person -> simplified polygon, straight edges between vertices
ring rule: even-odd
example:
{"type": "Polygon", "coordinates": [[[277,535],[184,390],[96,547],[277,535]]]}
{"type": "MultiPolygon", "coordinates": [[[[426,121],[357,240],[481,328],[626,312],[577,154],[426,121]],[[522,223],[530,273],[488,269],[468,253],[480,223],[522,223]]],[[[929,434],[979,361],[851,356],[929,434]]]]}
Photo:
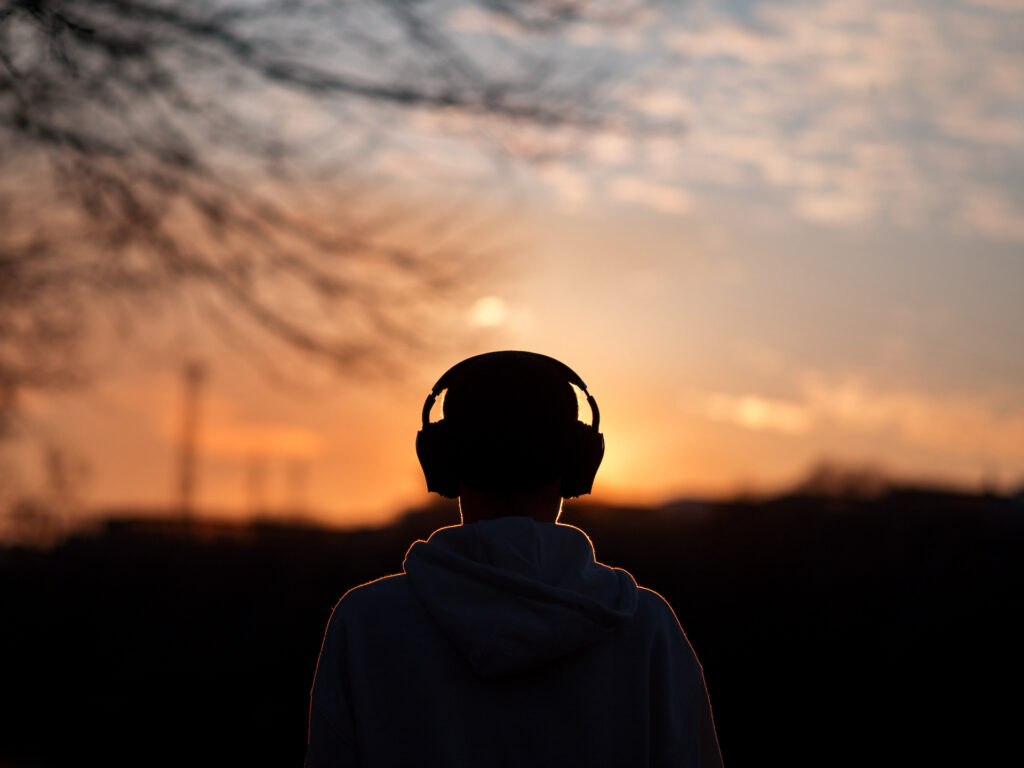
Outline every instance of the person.
{"type": "Polygon", "coordinates": [[[604,451],[597,404],[578,375],[559,361],[532,352],[500,351],[469,358],[442,375],[425,402],[416,449],[430,490],[459,500],[462,523],[441,529],[408,549],[403,572],[352,589],[337,603],[328,625],[312,686],[306,768],[326,766],[559,766],[695,766],[721,766],[721,757],[702,669],[669,604],[655,592],[637,586],[630,573],[596,562],[592,543],[582,530],[558,522],[563,499],[589,493],[604,451]],[[589,403],[591,424],[578,419],[581,402],[589,403]],[[442,418],[431,422],[431,410],[440,401],[442,418]]]}

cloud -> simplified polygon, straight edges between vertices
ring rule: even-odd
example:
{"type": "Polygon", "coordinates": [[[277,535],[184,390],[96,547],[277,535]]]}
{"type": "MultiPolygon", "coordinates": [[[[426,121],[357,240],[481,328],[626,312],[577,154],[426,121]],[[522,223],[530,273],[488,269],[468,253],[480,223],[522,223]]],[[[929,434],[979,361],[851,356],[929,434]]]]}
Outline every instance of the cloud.
{"type": "Polygon", "coordinates": [[[1003,193],[993,189],[976,189],[964,200],[957,220],[965,230],[979,234],[989,239],[1024,243],[1024,212],[1015,209],[1003,193]]]}
{"type": "Polygon", "coordinates": [[[983,145],[1000,144],[1019,147],[1024,143],[1024,124],[1011,118],[1003,118],[984,114],[974,106],[962,105],[960,107],[945,114],[940,119],[940,124],[949,136],[963,139],[983,145]]]}
{"type": "Polygon", "coordinates": [[[470,7],[464,7],[451,12],[446,19],[448,27],[457,32],[495,35],[513,39],[517,39],[525,36],[523,30],[518,24],[499,14],[488,12],[480,8],[470,7]]]}
{"type": "Polygon", "coordinates": [[[620,133],[600,132],[593,135],[589,142],[590,156],[600,164],[608,166],[622,166],[632,159],[634,151],[634,143],[620,133]]]}
{"type": "MultiPolygon", "coordinates": [[[[638,92],[632,99],[641,107],[684,115],[689,129],[681,141],[644,150],[647,172],[664,184],[683,186],[696,196],[708,193],[707,185],[763,195],[794,216],[824,224],[849,225],[884,220],[907,226],[956,226],[947,215],[957,189],[1024,172],[1024,126],[1018,118],[1024,108],[1024,49],[1020,47],[1019,25],[1007,23],[1006,14],[1024,5],[1000,0],[939,5],[921,0],[894,5],[884,0],[809,0],[789,3],[754,2],[741,18],[722,4],[698,3],[681,14],[682,24],[664,27],[662,46],[685,57],[681,65],[647,92],[638,92]]],[[[992,239],[1018,238],[1013,217],[1002,215],[974,231],[992,239]]]]}
{"type": "MultiPolygon", "coordinates": [[[[565,24],[561,39],[578,48],[603,48],[624,51],[636,51],[645,45],[644,32],[662,16],[658,10],[649,8],[631,13],[628,20],[624,19],[617,24],[607,24],[583,21],[565,24]]],[[[524,40],[529,37],[541,38],[542,34],[534,33],[527,27],[518,23],[500,12],[491,12],[477,7],[463,7],[450,12],[446,20],[449,28],[456,32],[499,36],[514,40],[524,40]]]]}
{"type": "MultiPolygon", "coordinates": [[[[580,151],[565,161],[537,167],[537,178],[566,210],[575,211],[592,202],[600,190],[609,200],[674,216],[691,210],[700,198],[755,199],[766,221],[804,220],[827,226],[868,226],[882,223],[922,229],[964,229],[986,239],[1019,241],[1019,223],[1012,207],[968,204],[958,218],[949,216],[964,188],[988,187],[1004,198],[1012,197],[1012,179],[1024,176],[1024,122],[1024,57],[1018,20],[1024,20],[1024,4],[1010,0],[962,0],[941,4],[920,0],[894,4],[885,0],[756,0],[744,5],[699,2],[666,9],[617,29],[580,21],[566,26],[562,37],[528,41],[567,59],[614,56],[621,72],[653,63],[653,69],[614,85],[614,98],[654,122],[686,121],[682,135],[596,133],[588,137],[556,137],[521,125],[502,139],[512,146],[554,145],[580,151]]],[[[522,37],[525,31],[496,14],[477,8],[460,8],[447,18],[457,32],[522,37]]],[[[457,167],[470,177],[487,163],[484,155],[420,137],[413,154],[457,167]]],[[[467,135],[478,127],[462,115],[432,115],[414,126],[426,136],[448,130],[467,135]]],[[[405,157],[395,167],[414,167],[405,157]]],[[[495,70],[512,64],[492,62],[495,70]]]]}
{"type": "Polygon", "coordinates": [[[808,432],[813,426],[814,417],[809,408],[799,403],[789,402],[769,398],[754,394],[735,395],[722,392],[712,392],[704,398],[702,409],[703,415],[714,421],[731,423],[750,430],[769,430],[792,434],[800,434],[808,432]]]}
{"type": "Polygon", "coordinates": [[[642,47],[644,41],[640,23],[635,26],[612,29],[592,23],[583,22],[570,25],[565,36],[568,43],[574,46],[582,48],[609,48],[621,51],[635,51],[642,47]]]}
{"type": "Polygon", "coordinates": [[[754,393],[713,392],[686,396],[685,404],[697,403],[697,414],[713,421],[728,423],[753,431],[771,431],[796,436],[837,429],[842,432],[887,435],[906,445],[922,447],[955,456],[1017,464],[1024,460],[1024,408],[1000,408],[981,396],[962,394],[934,394],[908,389],[883,389],[856,378],[835,379],[811,372],[803,377],[798,386],[798,395],[791,399],[772,398],[754,393]]]}
{"type": "Polygon", "coordinates": [[[623,100],[630,107],[649,117],[658,119],[685,118],[693,109],[693,103],[681,93],[660,87],[650,89],[636,89],[624,95],[623,100]]]}
{"type": "Polygon", "coordinates": [[[615,179],[609,184],[608,191],[610,197],[618,201],[646,207],[658,212],[674,215],[681,215],[689,212],[692,207],[692,198],[685,190],[633,176],[623,176],[615,179]]]}
{"type": "Polygon", "coordinates": [[[970,4],[997,11],[1012,13],[1021,13],[1024,9],[1024,4],[1019,0],[967,0],[970,4]]]}
{"type": "Polygon", "coordinates": [[[818,375],[810,375],[802,384],[803,402],[820,420],[832,422],[850,430],[871,432],[892,431],[906,443],[940,450],[959,455],[1004,458],[1018,462],[1024,459],[1024,411],[1019,408],[1005,410],[995,407],[982,397],[963,394],[932,394],[906,389],[880,390],[855,379],[832,381],[818,375]]]}
{"type": "MultiPolygon", "coordinates": [[[[326,443],[320,433],[297,425],[263,419],[253,419],[240,415],[237,403],[206,390],[201,396],[197,440],[197,449],[203,456],[236,459],[254,455],[267,455],[290,458],[312,458],[321,454],[326,443]]],[[[110,388],[110,393],[116,393],[117,405],[128,413],[137,413],[139,418],[150,423],[155,434],[165,442],[176,446],[180,438],[180,428],[178,406],[180,382],[169,378],[158,377],[150,380],[110,388]]]]}
{"type": "Polygon", "coordinates": [[[596,25],[588,23],[581,23],[571,25],[567,32],[566,37],[567,41],[572,45],[579,47],[598,47],[606,44],[608,37],[605,31],[596,25]]]}
{"type": "MultiPolygon", "coordinates": [[[[267,455],[292,458],[312,458],[321,454],[324,448],[324,440],[319,433],[296,425],[267,420],[249,419],[239,415],[235,403],[207,392],[201,403],[201,425],[198,435],[198,449],[203,455],[227,458],[242,458],[254,455],[267,455]]],[[[179,438],[175,427],[165,419],[163,429],[166,439],[175,441],[179,438]]]]}
{"type": "Polygon", "coordinates": [[[795,200],[794,211],[803,218],[817,222],[853,224],[864,221],[872,211],[872,204],[864,195],[839,192],[825,192],[814,194],[805,194],[795,200]]]}
{"type": "Polygon", "coordinates": [[[591,181],[586,175],[563,164],[548,164],[538,169],[537,174],[542,183],[547,187],[566,208],[573,209],[578,208],[591,199],[591,181]]]}
{"type": "Polygon", "coordinates": [[[323,439],[317,433],[299,427],[266,423],[242,423],[226,424],[222,423],[203,426],[199,448],[203,454],[237,458],[252,455],[270,455],[294,458],[311,458],[322,453],[323,439]]]}
{"type": "Polygon", "coordinates": [[[669,49],[690,57],[701,58],[723,57],[732,58],[751,64],[763,64],[779,60],[785,53],[783,45],[785,41],[775,37],[755,32],[738,24],[723,20],[699,30],[674,31],[667,34],[663,40],[669,49]]]}

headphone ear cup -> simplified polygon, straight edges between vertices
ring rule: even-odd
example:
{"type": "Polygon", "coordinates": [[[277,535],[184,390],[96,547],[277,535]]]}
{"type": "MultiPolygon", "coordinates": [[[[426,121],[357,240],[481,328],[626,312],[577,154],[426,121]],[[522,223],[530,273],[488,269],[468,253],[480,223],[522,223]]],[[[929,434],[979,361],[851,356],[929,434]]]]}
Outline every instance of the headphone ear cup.
{"type": "Polygon", "coordinates": [[[416,452],[426,480],[428,492],[437,492],[443,497],[452,499],[459,497],[459,481],[450,432],[447,422],[441,421],[428,423],[418,432],[416,440],[416,452]]]}
{"type": "Polygon", "coordinates": [[[603,458],[605,446],[603,433],[595,432],[591,426],[582,422],[575,422],[570,429],[566,445],[566,458],[563,473],[561,493],[563,498],[574,498],[591,492],[596,474],[603,458]]]}

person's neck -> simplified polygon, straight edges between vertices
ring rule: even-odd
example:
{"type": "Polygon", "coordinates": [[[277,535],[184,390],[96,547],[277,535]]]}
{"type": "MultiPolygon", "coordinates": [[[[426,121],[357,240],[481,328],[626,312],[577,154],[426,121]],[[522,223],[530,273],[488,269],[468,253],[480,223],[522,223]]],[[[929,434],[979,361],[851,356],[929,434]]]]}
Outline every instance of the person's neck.
{"type": "Polygon", "coordinates": [[[463,524],[509,516],[521,516],[530,517],[539,522],[557,523],[562,507],[561,480],[557,479],[537,490],[524,493],[495,494],[482,491],[460,483],[459,505],[463,524]]]}

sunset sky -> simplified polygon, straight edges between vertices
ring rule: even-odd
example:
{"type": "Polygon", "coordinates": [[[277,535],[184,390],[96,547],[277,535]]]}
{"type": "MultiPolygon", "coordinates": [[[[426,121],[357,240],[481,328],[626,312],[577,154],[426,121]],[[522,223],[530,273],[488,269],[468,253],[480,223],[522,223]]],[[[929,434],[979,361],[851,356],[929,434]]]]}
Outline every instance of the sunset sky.
{"type": "MultiPolygon", "coordinates": [[[[103,374],[84,390],[27,397],[24,414],[34,433],[5,446],[9,459],[25,467],[25,488],[36,487],[41,441],[59,443],[82,465],[81,502],[88,509],[168,507],[174,497],[182,364],[198,356],[209,366],[201,407],[198,505],[216,514],[238,515],[255,506],[277,514],[292,507],[336,524],[375,522],[428,500],[413,448],[423,398],[446,367],[469,355],[500,348],[527,349],[558,357],[579,372],[600,404],[607,451],[594,496],[607,501],[654,503],[681,496],[783,488],[820,460],[880,468],[896,476],[1008,489],[1024,483],[1024,3],[1012,0],[958,2],[834,0],[827,2],[696,2],[652,12],[619,30],[577,23],[553,42],[561,54],[621,63],[618,93],[645,115],[686,123],[684,133],[640,135],[597,130],[554,159],[518,161],[478,182],[488,151],[449,140],[431,142],[429,121],[412,122],[404,140],[374,160],[366,175],[408,181],[398,194],[460,208],[468,219],[487,220],[499,248],[492,266],[455,305],[444,307],[446,335],[396,379],[331,378],[315,372],[302,393],[269,383],[252,362],[205,333],[201,320],[161,317],[142,321],[126,343],[99,345],[103,374]]],[[[522,34],[475,10],[452,10],[447,23],[478,52],[522,34]]]]}

